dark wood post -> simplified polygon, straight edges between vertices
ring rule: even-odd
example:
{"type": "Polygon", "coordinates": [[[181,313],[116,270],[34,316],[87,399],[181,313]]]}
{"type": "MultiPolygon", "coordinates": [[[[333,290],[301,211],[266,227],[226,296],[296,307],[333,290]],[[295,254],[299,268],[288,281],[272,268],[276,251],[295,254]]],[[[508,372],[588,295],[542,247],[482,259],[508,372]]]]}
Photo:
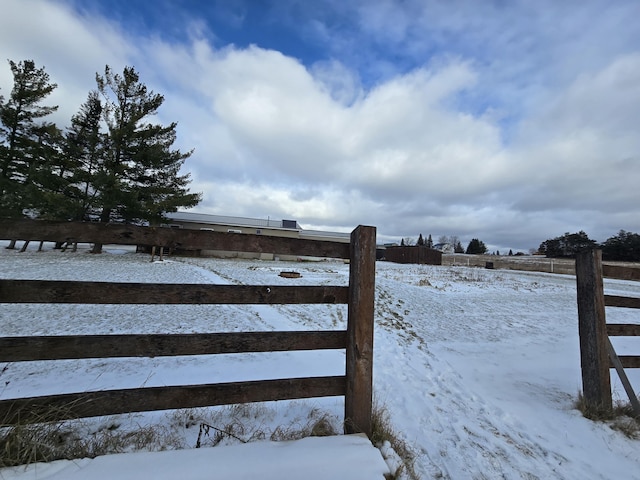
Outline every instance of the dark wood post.
{"type": "Polygon", "coordinates": [[[351,233],[350,254],[350,267],[346,362],[346,374],[347,382],[345,400],[345,433],[365,433],[370,437],[372,432],[373,352],[375,283],[376,228],[369,226],[359,226],[351,233]]]}
{"type": "Polygon", "coordinates": [[[608,352],[608,338],[606,328],[605,308],[603,284],[601,254],[601,250],[590,250],[578,254],[576,260],[577,302],[578,309],[583,394],[586,405],[593,408],[610,410],[612,406],[612,401],[608,352]]]}

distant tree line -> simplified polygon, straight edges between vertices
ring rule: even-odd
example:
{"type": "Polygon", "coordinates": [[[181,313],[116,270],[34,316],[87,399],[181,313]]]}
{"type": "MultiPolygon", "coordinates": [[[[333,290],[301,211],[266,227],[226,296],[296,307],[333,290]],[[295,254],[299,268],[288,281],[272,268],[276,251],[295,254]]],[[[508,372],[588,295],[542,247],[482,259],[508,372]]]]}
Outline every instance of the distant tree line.
{"type": "Polygon", "coordinates": [[[624,261],[635,262],[640,261],[640,235],[635,233],[628,232],[620,230],[617,235],[610,237],[604,242],[600,244],[594,240],[590,239],[584,231],[580,231],[576,233],[565,233],[564,235],[551,239],[545,241],[540,244],[539,253],[543,254],[547,257],[558,258],[575,258],[576,254],[586,249],[601,248],[603,253],[603,259],[614,261],[624,261]]]}
{"type": "Polygon", "coordinates": [[[454,253],[483,254],[488,250],[485,243],[475,238],[470,241],[466,249],[462,245],[460,240],[456,235],[448,236],[442,236],[438,238],[438,243],[434,244],[430,233],[425,241],[424,236],[420,233],[417,241],[416,242],[411,238],[409,237],[401,239],[401,246],[411,246],[415,244],[417,246],[425,246],[429,248],[433,248],[438,245],[442,245],[447,244],[452,246],[454,253]]]}
{"type": "MultiPolygon", "coordinates": [[[[561,236],[542,242],[537,251],[531,248],[531,253],[539,253],[551,258],[575,258],[576,254],[586,249],[601,248],[603,253],[603,259],[611,261],[617,261],[640,262],[640,234],[620,230],[617,235],[610,237],[606,241],[599,243],[589,238],[583,230],[576,233],[566,233],[561,236]]],[[[402,239],[401,246],[419,245],[433,248],[443,244],[451,245],[455,253],[478,254],[485,254],[489,251],[483,241],[476,238],[471,239],[465,250],[457,236],[439,236],[437,243],[433,242],[431,234],[426,239],[421,233],[416,241],[409,237],[402,239]]],[[[520,252],[515,253],[510,249],[507,255],[525,255],[520,252]]],[[[493,254],[500,255],[499,250],[493,254]]]]}
{"type": "Polygon", "coordinates": [[[9,64],[13,77],[13,88],[7,99],[0,95],[0,216],[14,218],[26,217],[42,219],[156,224],[163,220],[164,213],[176,211],[180,207],[192,207],[199,203],[202,194],[189,192],[190,174],[180,174],[180,168],[193,151],[185,152],[172,148],[176,138],[176,122],[164,126],[151,121],[164,101],[163,96],[147,89],[133,67],[125,67],[122,74],[115,73],[107,65],[103,75],[96,73],[96,89],[91,91],[64,132],[47,119],[59,106],[45,105],[46,98],[57,88],[43,68],[37,68],[32,59],[16,63],[10,60],[9,64]]]}

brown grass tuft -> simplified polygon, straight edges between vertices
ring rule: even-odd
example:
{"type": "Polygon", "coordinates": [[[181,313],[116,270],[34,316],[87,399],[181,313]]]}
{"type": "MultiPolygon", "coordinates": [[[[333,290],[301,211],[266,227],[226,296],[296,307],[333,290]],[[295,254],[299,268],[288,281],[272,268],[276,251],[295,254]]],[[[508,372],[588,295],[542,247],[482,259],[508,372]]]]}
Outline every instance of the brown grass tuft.
{"type": "Polygon", "coordinates": [[[381,448],[387,441],[402,461],[403,465],[395,472],[387,476],[388,480],[398,479],[404,474],[413,480],[420,480],[414,468],[415,456],[406,442],[401,437],[392,425],[390,415],[386,406],[374,402],[372,414],[372,430],[371,441],[376,447],[381,448]]]}
{"type": "Polygon", "coordinates": [[[590,405],[585,402],[582,392],[579,392],[575,404],[575,408],[581,412],[584,417],[594,421],[605,422],[613,429],[619,431],[629,438],[634,439],[640,439],[640,417],[635,416],[633,409],[630,404],[619,401],[614,404],[613,408],[608,408],[590,405]]]}

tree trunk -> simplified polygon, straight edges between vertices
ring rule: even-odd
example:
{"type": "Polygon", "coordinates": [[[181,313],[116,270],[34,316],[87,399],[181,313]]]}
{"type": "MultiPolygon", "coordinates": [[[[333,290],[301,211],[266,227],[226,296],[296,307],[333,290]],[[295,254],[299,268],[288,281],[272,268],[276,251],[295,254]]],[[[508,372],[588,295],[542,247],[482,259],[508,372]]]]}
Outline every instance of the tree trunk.
{"type": "MultiPolygon", "coordinates": [[[[103,223],[109,223],[111,215],[111,208],[104,208],[100,217],[100,222],[103,223]]],[[[95,254],[101,254],[103,245],[102,243],[95,243],[90,253],[95,254]]]]}

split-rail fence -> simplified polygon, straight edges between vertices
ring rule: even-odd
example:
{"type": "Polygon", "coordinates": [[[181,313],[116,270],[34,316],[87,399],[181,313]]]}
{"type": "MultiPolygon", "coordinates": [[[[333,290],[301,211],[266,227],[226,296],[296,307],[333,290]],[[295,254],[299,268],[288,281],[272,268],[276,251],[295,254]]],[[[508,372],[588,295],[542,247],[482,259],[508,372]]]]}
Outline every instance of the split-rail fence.
{"type": "Polygon", "coordinates": [[[115,224],[0,219],[0,239],[135,245],[154,245],[167,248],[199,249],[272,253],[343,259],[349,262],[349,284],[345,286],[307,286],[164,284],[0,279],[0,303],[127,304],[348,304],[347,330],[222,333],[0,337],[0,362],[123,357],[145,357],[329,349],[344,349],[346,353],[345,375],[336,376],[275,379],[271,380],[94,391],[26,398],[0,400],[0,424],[9,425],[36,421],[48,412],[56,411],[59,420],[125,413],[328,396],[345,396],[345,433],[371,433],[374,299],[376,236],[375,227],[359,226],[352,232],[349,243],[193,230],[183,230],[115,224]]]}

